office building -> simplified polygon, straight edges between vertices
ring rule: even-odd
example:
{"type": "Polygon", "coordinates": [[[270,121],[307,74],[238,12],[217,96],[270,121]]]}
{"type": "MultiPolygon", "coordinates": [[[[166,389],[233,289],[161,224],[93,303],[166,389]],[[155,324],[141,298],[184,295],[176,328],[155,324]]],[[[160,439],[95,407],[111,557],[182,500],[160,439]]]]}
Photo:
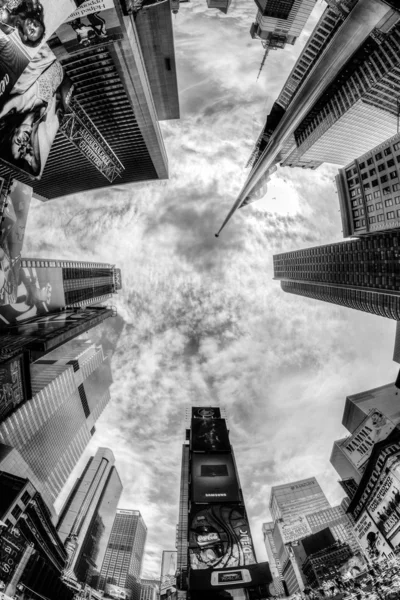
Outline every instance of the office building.
{"type": "Polygon", "coordinates": [[[207,7],[210,8],[214,8],[219,10],[225,14],[227,14],[232,1],[233,0],[207,0],[207,7]]]}
{"type": "Polygon", "coordinates": [[[92,576],[99,572],[103,561],[105,550],[110,534],[120,496],[123,488],[117,471],[114,465],[115,461],[112,451],[107,448],[99,448],[94,456],[90,458],[82,474],[77,480],[59,516],[57,527],[58,534],[68,552],[68,561],[67,568],[70,574],[75,576],[78,581],[85,583],[91,583],[92,576]]]}
{"type": "MultiPolygon", "coordinates": [[[[268,586],[273,580],[267,563],[257,563],[246,511],[226,422],[218,407],[192,407],[190,429],[186,429],[186,437],[183,448],[181,478],[182,482],[177,533],[177,587],[179,592],[188,588],[191,600],[201,600],[206,597],[212,600],[231,589],[235,591],[235,598],[248,598],[247,588],[251,588],[254,600],[269,597],[268,586]],[[182,556],[186,548],[186,561],[182,556]]],[[[162,572],[169,570],[164,566],[169,561],[164,559],[162,572]]]]}
{"type": "Polygon", "coordinates": [[[348,544],[335,541],[330,528],[325,528],[319,532],[301,540],[299,544],[299,548],[294,548],[294,553],[301,564],[301,569],[306,581],[307,585],[314,589],[322,586],[336,576],[340,567],[346,564],[349,559],[353,556],[352,552],[348,544]]]}
{"type": "Polygon", "coordinates": [[[355,536],[352,524],[345,510],[341,505],[330,507],[318,512],[307,515],[307,520],[311,528],[313,534],[318,533],[328,527],[332,534],[335,541],[348,545],[353,555],[354,554],[361,554],[361,548],[355,536]]]}
{"type": "Polygon", "coordinates": [[[159,581],[148,579],[141,579],[141,589],[140,600],[159,600],[160,595],[159,594],[159,581]]]}
{"type": "Polygon", "coordinates": [[[364,235],[384,230],[399,229],[400,222],[400,134],[396,134],[383,143],[376,146],[341,169],[336,177],[336,182],[341,213],[343,232],[344,237],[364,235]]]}
{"type": "Polygon", "coordinates": [[[1,491],[0,504],[1,562],[2,566],[0,578],[5,585],[2,591],[9,597],[14,596],[18,584],[22,583],[37,597],[48,597],[63,600],[73,600],[74,593],[62,582],[61,577],[67,561],[67,554],[52,522],[52,513],[40,492],[41,486],[35,475],[18,452],[9,446],[0,444],[0,485],[1,491]]]}
{"type": "Polygon", "coordinates": [[[272,522],[267,522],[262,524],[262,530],[264,542],[267,553],[268,559],[276,595],[281,596],[285,596],[281,566],[277,553],[273,535],[274,523],[272,522]]]}
{"type": "Polygon", "coordinates": [[[68,356],[63,356],[62,349],[56,350],[31,366],[32,399],[19,406],[0,423],[0,442],[15,447],[35,474],[48,495],[49,503],[53,503],[56,499],[95,431],[95,423],[110,400],[109,388],[112,382],[110,359],[104,357],[102,348],[90,343],[76,340],[67,345],[68,356]]]}
{"type": "Polygon", "coordinates": [[[399,285],[400,279],[399,248],[400,234],[396,232],[389,232],[384,234],[376,234],[359,239],[280,254],[274,256],[274,278],[281,281],[281,286],[284,291],[360,310],[400,321],[400,298],[399,285]]]}
{"type": "MultiPolygon", "coordinates": [[[[118,0],[114,3],[105,3],[105,9],[92,15],[82,14],[60,26],[49,40],[49,46],[76,88],[70,104],[73,112],[64,116],[50,152],[43,174],[32,186],[36,198],[47,200],[79,192],[135,182],[168,178],[168,161],[160,127],[159,119],[179,117],[179,110],[171,13],[168,3],[155,3],[149,11],[140,7],[140,3],[118,0]]],[[[18,179],[31,184],[27,175],[18,174],[18,179]]],[[[8,167],[1,166],[0,175],[8,172],[8,167]]]]}
{"type": "Polygon", "coordinates": [[[131,596],[131,600],[140,600],[140,577],[147,531],[143,518],[138,510],[117,509],[101,568],[99,582],[99,589],[107,591],[107,584],[114,585],[124,588],[131,596]]]}

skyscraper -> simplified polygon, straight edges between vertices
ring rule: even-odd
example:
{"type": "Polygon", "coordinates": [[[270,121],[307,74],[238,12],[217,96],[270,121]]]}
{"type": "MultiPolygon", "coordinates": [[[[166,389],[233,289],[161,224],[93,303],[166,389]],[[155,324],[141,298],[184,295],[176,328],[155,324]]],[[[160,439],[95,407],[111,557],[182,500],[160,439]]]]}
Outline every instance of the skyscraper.
{"type": "Polygon", "coordinates": [[[232,0],[207,0],[207,4],[208,8],[215,8],[219,10],[225,14],[227,14],[232,0]]]}
{"type": "Polygon", "coordinates": [[[183,445],[181,488],[177,545],[178,555],[178,571],[177,586],[179,591],[189,588],[191,600],[209,599],[231,597],[230,590],[235,594],[234,598],[247,599],[250,591],[254,600],[270,596],[267,586],[273,580],[267,563],[257,563],[244,502],[225,419],[221,418],[221,410],[217,407],[192,407],[191,428],[186,431],[186,440],[191,443],[183,445]],[[186,549],[186,561],[182,558],[186,549]]]}
{"type": "Polygon", "coordinates": [[[148,579],[141,579],[141,589],[140,600],[159,600],[160,597],[159,592],[159,581],[148,579]]]}
{"type": "Polygon", "coordinates": [[[124,588],[128,591],[131,596],[132,600],[140,600],[140,577],[146,539],[147,533],[147,528],[144,522],[143,518],[138,510],[132,510],[118,509],[114,521],[101,568],[99,585],[99,589],[107,591],[107,584],[114,585],[124,588]]]}
{"type": "Polygon", "coordinates": [[[399,247],[400,235],[397,231],[383,234],[376,234],[360,239],[300,250],[274,256],[274,278],[281,281],[281,286],[284,291],[349,307],[400,321],[400,276],[399,247]]]}
{"type": "Polygon", "coordinates": [[[262,524],[262,531],[272,577],[273,577],[273,582],[277,595],[284,595],[285,591],[282,582],[282,574],[281,565],[278,556],[273,536],[274,522],[267,522],[262,524]]]}
{"type": "Polygon", "coordinates": [[[32,399],[19,406],[0,423],[0,441],[16,448],[40,481],[47,492],[50,504],[54,502],[95,431],[95,423],[110,400],[109,388],[112,382],[110,359],[104,357],[102,349],[89,342],[76,340],[67,344],[65,355],[62,348],[48,354],[45,359],[41,359],[31,366],[32,399]]]}
{"type": "Polygon", "coordinates": [[[99,573],[103,561],[105,550],[111,530],[120,496],[122,492],[122,485],[117,471],[114,465],[115,460],[112,451],[107,448],[99,448],[94,456],[90,458],[82,474],[78,479],[67,500],[60,514],[57,526],[58,533],[68,552],[69,557],[67,568],[81,582],[91,583],[91,577],[99,573]]]}

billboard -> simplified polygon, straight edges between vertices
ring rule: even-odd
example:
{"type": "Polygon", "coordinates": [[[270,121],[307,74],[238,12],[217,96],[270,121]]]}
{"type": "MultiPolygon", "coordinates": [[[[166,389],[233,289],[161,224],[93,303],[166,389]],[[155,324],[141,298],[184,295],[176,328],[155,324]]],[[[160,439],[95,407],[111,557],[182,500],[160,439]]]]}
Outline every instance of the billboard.
{"type": "Polygon", "coordinates": [[[191,443],[192,451],[199,452],[222,452],[231,450],[225,419],[194,419],[191,428],[191,443]]]}
{"type": "Polygon", "coordinates": [[[376,409],[371,409],[368,415],[356,429],[350,437],[345,439],[341,445],[342,450],[348,457],[357,469],[365,466],[375,444],[380,441],[384,440],[391,432],[396,425],[376,409]]]}
{"type": "Polygon", "coordinates": [[[307,519],[305,515],[297,515],[299,516],[285,518],[285,520],[281,522],[278,521],[278,525],[284,545],[294,541],[310,535],[312,534],[312,530],[307,519]]]}
{"type": "Polygon", "coordinates": [[[379,530],[383,533],[386,538],[397,529],[400,524],[400,483],[390,471],[377,485],[373,496],[367,505],[368,510],[379,530]]]}
{"type": "Polygon", "coordinates": [[[385,558],[389,558],[392,553],[392,551],[382,534],[378,529],[367,511],[363,511],[362,515],[355,525],[354,530],[358,541],[361,546],[364,553],[367,558],[373,560],[381,560],[385,558]]]}
{"type": "Polygon", "coordinates": [[[2,420],[14,410],[14,408],[26,400],[31,398],[30,376],[29,367],[29,358],[25,353],[8,360],[0,362],[0,421],[2,420]]]}
{"type": "Polygon", "coordinates": [[[0,305],[8,304],[15,301],[17,294],[18,280],[20,268],[20,261],[26,225],[32,194],[32,188],[24,184],[14,180],[9,188],[7,183],[3,182],[6,195],[4,202],[5,206],[2,215],[2,220],[0,226],[0,305]]]}
{"type": "Polygon", "coordinates": [[[79,5],[79,1],[69,0],[1,0],[0,40],[0,112],[15,90],[15,85],[28,66],[30,62],[34,60],[46,41],[75,9],[79,5]]]}
{"type": "Polygon", "coordinates": [[[22,322],[33,317],[47,314],[56,311],[65,306],[65,300],[63,282],[62,267],[28,267],[19,269],[16,288],[16,292],[12,298],[12,302],[0,305],[0,330],[13,324],[22,322]]]}
{"type": "Polygon", "coordinates": [[[132,593],[129,589],[118,586],[114,584],[107,583],[105,586],[105,593],[104,598],[111,598],[121,600],[130,600],[132,593]]]}
{"type": "Polygon", "coordinates": [[[176,592],[176,581],[177,559],[177,551],[163,551],[162,560],[161,572],[160,593],[160,600],[166,599],[171,597],[174,592],[176,592]]]}
{"type": "Polygon", "coordinates": [[[32,179],[40,179],[42,174],[52,145],[63,117],[68,108],[74,89],[73,84],[65,74],[62,66],[48,46],[44,45],[34,58],[13,89],[9,98],[4,104],[0,111],[0,159],[14,169],[27,175],[32,179]]]}
{"type": "Polygon", "coordinates": [[[216,419],[221,417],[220,409],[217,407],[192,407],[192,420],[197,418],[202,419],[216,419]]]}
{"type": "Polygon", "coordinates": [[[192,486],[191,498],[193,502],[200,503],[240,502],[240,496],[239,487],[233,461],[232,455],[227,453],[223,454],[212,453],[214,454],[193,454],[191,470],[192,486]]]}
{"type": "Polygon", "coordinates": [[[0,536],[0,580],[6,583],[10,581],[18,565],[26,546],[26,543],[19,530],[17,527],[12,527],[4,531],[0,536]]]}
{"type": "Polygon", "coordinates": [[[189,549],[191,570],[216,569],[231,567],[235,568],[255,564],[256,560],[249,526],[244,507],[216,504],[205,508],[197,507],[192,510],[189,516],[189,549]]]}
{"type": "MultiPolygon", "coordinates": [[[[216,591],[220,590],[222,592],[226,589],[254,588],[255,593],[259,586],[268,586],[272,581],[272,577],[270,571],[268,562],[251,564],[241,568],[231,568],[211,570],[191,570],[189,577],[189,585],[192,590],[216,591]]],[[[249,597],[260,598],[264,598],[269,597],[269,589],[264,589],[262,595],[254,595],[249,597]]]]}

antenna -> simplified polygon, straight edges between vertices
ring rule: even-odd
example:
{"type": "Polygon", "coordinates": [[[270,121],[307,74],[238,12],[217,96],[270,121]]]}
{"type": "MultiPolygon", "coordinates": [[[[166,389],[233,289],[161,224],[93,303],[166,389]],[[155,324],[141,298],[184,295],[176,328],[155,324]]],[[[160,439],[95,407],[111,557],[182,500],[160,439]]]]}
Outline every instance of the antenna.
{"type": "Polygon", "coordinates": [[[265,49],[265,51],[260,67],[258,74],[257,79],[258,80],[265,63],[267,56],[269,52],[269,47],[268,45],[265,49]]]}

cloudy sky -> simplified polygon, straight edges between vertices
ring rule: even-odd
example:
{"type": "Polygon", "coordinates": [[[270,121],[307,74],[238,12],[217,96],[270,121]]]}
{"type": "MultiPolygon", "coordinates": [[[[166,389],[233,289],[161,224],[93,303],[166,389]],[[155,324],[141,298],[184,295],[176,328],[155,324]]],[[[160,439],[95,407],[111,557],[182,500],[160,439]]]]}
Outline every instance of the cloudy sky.
{"type": "Polygon", "coordinates": [[[266,560],[260,525],[269,518],[268,503],[270,486],[315,475],[333,504],[343,496],[329,459],[333,441],[346,433],[341,424],[345,396],[394,381],[398,371],[392,357],[395,323],[386,319],[283,293],[278,282],[273,281],[272,254],[341,240],[341,223],[333,180],[337,167],[328,164],[313,172],[283,168],[274,175],[265,199],[237,212],[219,239],[213,237],[246,178],[245,165],[269,108],[277,96],[301,48],[326,4],[319,2],[296,46],[270,54],[260,80],[256,80],[263,49],[248,33],[256,12],[254,2],[233,0],[228,16],[206,8],[206,0],[194,0],[183,6],[174,21],[182,119],[161,124],[170,162],[170,180],[76,196],[44,204],[34,201],[29,220],[24,255],[115,262],[123,271],[123,290],[115,300],[119,316],[91,336],[95,341],[105,337],[114,345],[112,400],[98,423],[97,432],[71,480],[99,445],[113,448],[124,487],[120,507],[140,510],[149,529],[143,575],[158,578],[162,549],[174,549],[178,507],[181,445],[184,438],[186,406],[215,404],[225,408],[259,560],[266,560]]]}

